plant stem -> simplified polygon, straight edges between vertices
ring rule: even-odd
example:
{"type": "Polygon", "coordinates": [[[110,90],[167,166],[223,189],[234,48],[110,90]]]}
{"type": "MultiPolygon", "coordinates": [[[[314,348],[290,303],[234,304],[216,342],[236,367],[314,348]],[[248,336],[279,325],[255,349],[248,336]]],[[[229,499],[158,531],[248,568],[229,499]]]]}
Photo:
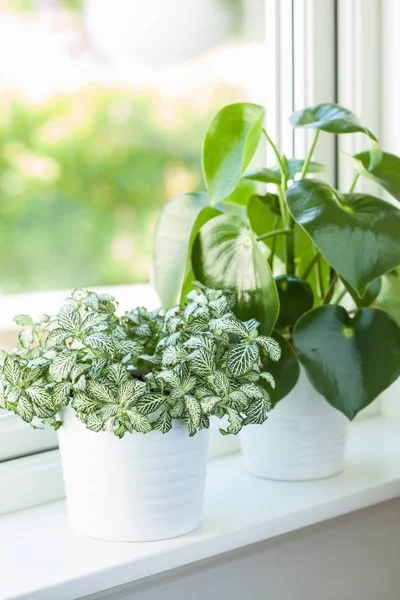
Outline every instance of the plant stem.
{"type": "Polygon", "coordinates": [[[335,272],[332,278],[328,289],[326,294],[323,299],[323,304],[329,304],[333,296],[334,292],[339,276],[337,272],[335,272]]]}
{"type": "Polygon", "coordinates": [[[321,299],[324,299],[325,297],[324,285],[322,269],[321,260],[321,255],[319,254],[317,262],[317,273],[318,277],[319,293],[321,299]]]}
{"type": "Polygon", "coordinates": [[[288,218],[289,234],[286,241],[286,254],[287,270],[287,274],[295,275],[295,250],[294,227],[295,223],[290,213],[288,211],[288,218]]]}
{"type": "Polygon", "coordinates": [[[301,276],[302,279],[307,279],[307,278],[311,272],[315,264],[319,261],[320,256],[320,252],[316,252],[312,259],[305,269],[302,275],[301,276]]]}
{"type": "Polygon", "coordinates": [[[348,193],[351,194],[354,190],[357,183],[359,176],[360,178],[360,173],[356,173],[354,177],[353,181],[351,185],[348,193]]]}
{"type": "Polygon", "coordinates": [[[302,179],[306,176],[311,159],[314,152],[317,141],[319,136],[320,130],[316,130],[314,138],[310,148],[307,156],[303,164],[302,171],[301,169],[300,179],[302,179]]]}
{"type": "Polygon", "coordinates": [[[264,128],[263,132],[274,153],[281,172],[281,183],[278,187],[279,202],[282,218],[283,226],[289,230],[287,235],[288,235],[286,242],[286,270],[288,274],[295,274],[294,240],[294,222],[287,208],[286,201],[287,178],[286,169],[279,152],[277,148],[264,128]]]}
{"type": "Polygon", "coordinates": [[[338,305],[345,295],[346,295],[347,291],[346,289],[343,289],[335,300],[334,303],[334,304],[338,305]]]}
{"type": "Polygon", "coordinates": [[[266,233],[256,237],[256,240],[259,241],[272,237],[279,235],[288,235],[292,232],[288,229],[278,229],[266,233]]]}
{"type": "Polygon", "coordinates": [[[281,172],[281,185],[278,186],[278,192],[280,208],[282,217],[283,223],[286,228],[287,224],[287,212],[285,200],[286,178],[285,167],[279,152],[277,148],[265,129],[262,129],[263,132],[268,142],[272,148],[274,153],[281,172]]]}
{"type": "Polygon", "coordinates": [[[285,167],[282,161],[282,159],[278,150],[274,143],[269,136],[266,130],[264,129],[262,130],[264,134],[274,153],[281,172],[281,176],[285,174],[285,167]]]}
{"type": "MultiPolygon", "coordinates": [[[[276,249],[277,237],[276,235],[273,239],[271,249],[271,253],[269,258],[268,261],[271,271],[273,271],[273,263],[276,249]]],[[[274,221],[273,229],[276,230],[278,227],[278,225],[280,218],[278,215],[276,215],[274,221]]]]}

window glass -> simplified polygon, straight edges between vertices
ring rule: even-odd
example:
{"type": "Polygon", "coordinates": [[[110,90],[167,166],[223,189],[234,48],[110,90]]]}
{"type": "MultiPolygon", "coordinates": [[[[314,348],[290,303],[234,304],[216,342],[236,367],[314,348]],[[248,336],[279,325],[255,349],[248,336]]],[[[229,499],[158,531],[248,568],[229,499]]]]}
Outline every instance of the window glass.
{"type": "Polygon", "coordinates": [[[0,294],[79,287],[115,285],[148,281],[150,271],[153,229],[162,204],[174,194],[202,187],[200,155],[202,138],[212,115],[226,103],[247,100],[264,103],[264,0],[50,0],[4,0],[0,4],[0,156],[0,294]]]}

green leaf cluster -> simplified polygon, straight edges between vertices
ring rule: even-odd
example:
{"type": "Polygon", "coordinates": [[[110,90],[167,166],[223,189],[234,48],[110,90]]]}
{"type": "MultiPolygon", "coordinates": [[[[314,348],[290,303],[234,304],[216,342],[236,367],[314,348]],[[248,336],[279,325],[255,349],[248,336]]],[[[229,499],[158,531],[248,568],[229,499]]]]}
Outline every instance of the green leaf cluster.
{"type": "Polygon", "coordinates": [[[133,431],[145,433],[155,430],[166,433],[171,429],[174,418],[185,422],[191,437],[200,429],[208,428],[210,416],[228,417],[228,425],[223,434],[237,434],[244,425],[265,422],[271,399],[265,386],[276,387],[273,375],[263,370],[263,360],[278,361],[281,353],[280,345],[274,338],[258,334],[259,323],[254,319],[241,321],[234,314],[235,297],[233,292],[214,290],[197,283],[197,288],[191,291],[184,302],[161,314],[159,310],[149,312],[141,306],[120,317],[115,314],[117,306],[113,297],[77,289],[54,317],[45,316],[36,323],[27,315],[16,316],[16,322],[24,328],[20,334],[18,347],[11,353],[5,353],[0,372],[0,407],[16,412],[25,421],[34,425],[49,424],[57,429],[61,424],[59,415],[63,406],[70,404],[79,419],[92,431],[109,431],[120,437],[133,431]]]}
{"type": "MultiPolygon", "coordinates": [[[[288,158],[282,154],[263,127],[264,109],[252,103],[227,105],[215,116],[205,136],[203,148],[203,170],[207,193],[188,194],[172,200],[164,207],[156,230],[154,266],[155,285],[165,308],[187,291],[190,276],[215,289],[232,289],[237,296],[235,315],[242,320],[257,318],[262,335],[268,335],[276,328],[275,337],[279,337],[283,358],[274,366],[264,360],[264,367],[277,374],[279,381],[271,396],[273,405],[286,395],[296,383],[301,362],[315,388],[335,407],[351,419],[400,375],[400,329],[394,319],[398,319],[398,268],[400,264],[400,158],[381,149],[375,135],[347,108],[330,103],[307,107],[294,113],[289,119],[292,127],[313,130],[314,136],[307,155],[301,158],[288,158]],[[337,135],[363,134],[369,148],[351,158],[355,169],[353,182],[349,190],[339,191],[318,178],[325,167],[313,159],[320,134],[337,135]],[[251,161],[263,135],[275,155],[276,165],[252,169],[251,161]],[[356,190],[360,178],[371,179],[392,196],[392,201],[356,190]],[[191,217],[174,227],[174,219],[180,210],[191,217]],[[345,294],[354,307],[348,311],[340,305],[345,294]],[[249,189],[249,183],[257,186],[252,194],[249,189]]],[[[252,356],[251,344],[240,358],[231,348],[231,357],[239,366],[252,356]]]]}

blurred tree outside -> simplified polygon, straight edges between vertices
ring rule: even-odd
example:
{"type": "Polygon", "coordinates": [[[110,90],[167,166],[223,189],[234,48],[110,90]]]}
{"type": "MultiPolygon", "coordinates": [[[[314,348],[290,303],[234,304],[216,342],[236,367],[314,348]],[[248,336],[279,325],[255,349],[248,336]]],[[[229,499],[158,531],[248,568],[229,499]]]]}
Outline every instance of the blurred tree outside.
{"type": "MultiPolygon", "coordinates": [[[[172,195],[203,187],[200,160],[202,138],[212,116],[224,103],[244,100],[250,91],[237,73],[240,45],[198,60],[177,70],[164,69],[160,81],[153,81],[142,67],[122,65],[115,77],[115,66],[94,56],[90,48],[82,52],[81,30],[74,30],[73,53],[68,39],[69,59],[59,64],[50,55],[61,34],[45,40],[51,66],[36,61],[31,69],[29,61],[30,47],[24,47],[25,56],[16,57],[15,70],[20,80],[15,85],[12,67],[2,78],[2,92],[0,96],[0,293],[24,292],[34,290],[122,284],[147,281],[150,273],[153,231],[158,214],[164,202],[172,195]],[[224,56],[231,56],[228,70],[224,66],[224,56]],[[225,80],[219,77],[220,70],[229,71],[225,80]],[[20,72],[26,61],[26,81],[20,72]],[[183,89],[173,87],[176,80],[183,89]]],[[[0,4],[0,13],[9,17],[10,40],[17,19],[22,31],[36,19],[35,2],[19,0],[19,12],[11,11],[8,3],[0,4]]],[[[70,13],[80,13],[82,2],[62,3],[62,14],[71,29],[70,13]]],[[[25,44],[21,37],[17,44],[25,44]]],[[[74,14],[73,23],[79,22],[74,14]]]]}

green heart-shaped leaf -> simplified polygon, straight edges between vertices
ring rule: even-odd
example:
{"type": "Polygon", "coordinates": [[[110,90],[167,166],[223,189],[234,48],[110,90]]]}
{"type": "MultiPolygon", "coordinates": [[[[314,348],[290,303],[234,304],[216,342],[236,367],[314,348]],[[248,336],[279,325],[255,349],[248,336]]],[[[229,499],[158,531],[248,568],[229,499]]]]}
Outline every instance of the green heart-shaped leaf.
{"type": "Polygon", "coordinates": [[[264,183],[271,183],[280,185],[281,181],[281,176],[280,171],[273,168],[263,168],[246,173],[243,177],[244,179],[248,179],[264,183]]]}
{"type": "Polygon", "coordinates": [[[378,296],[380,292],[381,288],[381,278],[374,281],[368,285],[362,298],[359,297],[357,293],[347,281],[342,280],[343,284],[353,299],[357,307],[361,308],[370,306],[378,296]]]}
{"type": "Polygon", "coordinates": [[[260,331],[265,334],[269,334],[272,330],[278,316],[279,308],[279,302],[275,284],[271,271],[257,241],[245,221],[234,215],[221,215],[210,221],[203,226],[195,239],[192,252],[192,264],[194,273],[197,279],[210,287],[218,289],[234,289],[237,295],[237,304],[235,310],[238,317],[243,320],[254,318],[261,323],[260,331]]]}
{"type": "Polygon", "coordinates": [[[277,287],[280,304],[280,310],[278,319],[276,324],[276,328],[281,330],[288,326],[294,325],[302,314],[313,308],[314,300],[312,288],[307,281],[290,275],[283,275],[275,278],[275,282],[277,287]]]}
{"type": "Polygon", "coordinates": [[[382,287],[376,303],[377,307],[387,311],[396,321],[400,326],[400,268],[389,273],[382,277],[382,287]]]}
{"type": "Polygon", "coordinates": [[[358,133],[364,133],[373,140],[377,141],[375,136],[370,130],[363,126],[356,115],[349,110],[336,104],[330,103],[325,103],[314,106],[305,108],[292,114],[289,120],[291,125],[296,128],[312,128],[335,134],[358,133]]]}
{"type": "Polygon", "coordinates": [[[155,286],[164,310],[178,304],[181,296],[181,292],[190,269],[190,260],[191,248],[195,236],[204,223],[222,213],[209,206],[207,194],[203,192],[179,195],[173,198],[165,205],[159,217],[155,232],[154,245],[154,280],[155,286]]]}
{"type": "MultiPolygon", "coordinates": [[[[287,178],[290,180],[294,179],[295,175],[301,172],[305,161],[297,159],[287,159],[287,178]]],[[[307,173],[315,173],[322,172],[326,170],[326,166],[318,162],[310,161],[307,168],[307,173]]]]}
{"type": "Polygon", "coordinates": [[[400,264],[400,210],[379,198],[364,194],[341,194],[322,182],[315,180],[302,180],[292,184],[287,193],[287,202],[294,219],[307,232],[330,265],[335,268],[342,277],[349,282],[361,298],[368,284],[400,264]]]}
{"type": "Polygon", "coordinates": [[[389,153],[383,152],[381,162],[373,168],[369,168],[370,162],[370,154],[367,150],[351,157],[357,161],[361,168],[359,173],[373,180],[379,184],[395,198],[400,202],[400,157],[389,153]]]}
{"type": "Polygon", "coordinates": [[[277,361],[273,361],[266,357],[264,353],[262,355],[262,361],[264,369],[272,374],[275,380],[275,388],[273,389],[268,382],[262,379],[259,380],[260,385],[264,386],[270,397],[272,408],[293,389],[297,382],[299,377],[300,371],[299,363],[292,347],[282,334],[275,330],[273,336],[279,344],[281,349],[281,358],[277,361]]]}
{"type": "Polygon", "coordinates": [[[249,164],[258,146],[262,130],[262,124],[266,110],[261,106],[249,103],[238,103],[226,106],[214,118],[205,136],[203,148],[203,168],[204,176],[212,204],[217,203],[231,194],[236,187],[244,171],[249,164]]]}
{"type": "Polygon", "coordinates": [[[393,319],[382,311],[370,308],[359,309],[352,319],[342,306],[327,305],[312,310],[301,317],[294,330],[294,345],[299,359],[306,369],[308,377],[314,387],[329,403],[351,419],[362,409],[371,403],[381,392],[392,384],[400,374],[400,329],[393,319]]]}
{"type": "Polygon", "coordinates": [[[365,133],[371,141],[371,152],[370,150],[371,167],[379,164],[382,156],[382,151],[374,134],[360,122],[357,116],[349,110],[336,104],[329,103],[325,103],[300,110],[291,115],[289,121],[294,128],[310,128],[320,130],[334,134],[365,133]]]}
{"type": "MultiPolygon", "coordinates": [[[[257,181],[265,183],[281,184],[281,171],[278,165],[276,165],[270,168],[261,169],[246,173],[243,178],[257,181]]],[[[296,174],[301,172],[305,160],[293,159],[287,159],[287,170],[286,174],[288,180],[293,179],[296,174]]],[[[310,161],[307,171],[309,173],[315,173],[323,171],[326,169],[325,165],[316,162],[310,161]]]]}

